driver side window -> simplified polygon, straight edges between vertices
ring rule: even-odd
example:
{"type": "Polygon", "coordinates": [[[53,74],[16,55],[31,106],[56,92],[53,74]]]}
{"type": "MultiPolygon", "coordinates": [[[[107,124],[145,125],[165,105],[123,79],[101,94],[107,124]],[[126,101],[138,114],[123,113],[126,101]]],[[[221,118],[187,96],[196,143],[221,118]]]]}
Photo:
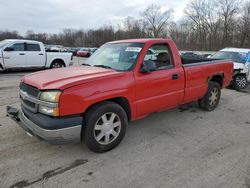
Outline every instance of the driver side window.
{"type": "Polygon", "coordinates": [[[169,48],[167,44],[154,44],[156,45],[152,45],[148,50],[144,58],[144,61],[150,60],[155,62],[156,66],[156,70],[160,70],[172,68],[173,66],[173,62],[171,57],[169,48]]]}
{"type": "Polygon", "coordinates": [[[13,48],[13,51],[24,51],[24,43],[16,43],[10,46],[9,47],[9,48],[13,48]]]}

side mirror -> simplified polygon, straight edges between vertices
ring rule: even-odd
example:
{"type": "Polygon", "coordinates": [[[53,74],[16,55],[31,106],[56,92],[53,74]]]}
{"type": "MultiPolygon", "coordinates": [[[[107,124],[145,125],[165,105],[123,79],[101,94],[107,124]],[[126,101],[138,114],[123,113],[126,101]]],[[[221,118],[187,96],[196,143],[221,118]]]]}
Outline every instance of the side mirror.
{"type": "Polygon", "coordinates": [[[150,60],[145,60],[147,61],[143,61],[140,71],[142,73],[148,73],[156,70],[156,66],[155,62],[150,60]]]}
{"type": "Polygon", "coordinates": [[[3,50],[5,51],[14,51],[14,48],[10,47],[8,47],[3,50]]]}

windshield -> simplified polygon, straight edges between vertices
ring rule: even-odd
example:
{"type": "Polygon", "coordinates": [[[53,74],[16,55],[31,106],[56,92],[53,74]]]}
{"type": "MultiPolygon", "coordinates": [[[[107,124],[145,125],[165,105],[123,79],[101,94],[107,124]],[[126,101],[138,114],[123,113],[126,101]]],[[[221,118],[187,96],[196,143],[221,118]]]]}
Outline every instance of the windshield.
{"type": "Polygon", "coordinates": [[[91,66],[97,66],[107,68],[109,68],[120,71],[127,71],[132,69],[142,48],[143,48],[143,43],[117,43],[113,44],[106,44],[99,48],[86,62],[86,64],[88,64],[91,66]]]}
{"type": "Polygon", "coordinates": [[[247,56],[247,53],[231,52],[224,51],[220,51],[218,52],[212,56],[211,57],[211,58],[216,59],[220,59],[224,60],[225,59],[229,59],[235,62],[240,63],[246,63],[247,59],[246,60],[247,56]]]}
{"type": "Polygon", "coordinates": [[[0,41],[0,48],[2,48],[6,46],[6,45],[10,43],[10,41],[4,40],[2,41],[0,41]]]}

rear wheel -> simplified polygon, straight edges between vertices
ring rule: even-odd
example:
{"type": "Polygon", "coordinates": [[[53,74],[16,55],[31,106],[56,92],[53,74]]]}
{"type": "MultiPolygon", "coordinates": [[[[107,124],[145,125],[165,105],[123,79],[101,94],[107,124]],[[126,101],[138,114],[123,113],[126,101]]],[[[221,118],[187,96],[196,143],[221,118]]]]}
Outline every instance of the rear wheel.
{"type": "Polygon", "coordinates": [[[53,68],[51,69],[56,68],[60,68],[65,67],[65,64],[61,61],[55,61],[51,64],[50,68],[53,68]]]}
{"type": "Polygon", "coordinates": [[[203,98],[198,100],[199,107],[207,111],[211,111],[215,109],[219,103],[221,94],[221,89],[220,85],[216,82],[211,81],[208,85],[208,90],[204,97],[203,98]]]}
{"type": "Polygon", "coordinates": [[[239,90],[244,89],[246,88],[248,83],[246,75],[242,74],[237,74],[239,75],[236,75],[233,77],[232,86],[234,89],[239,90]]]}
{"type": "Polygon", "coordinates": [[[82,133],[82,137],[89,149],[95,152],[102,153],[110,150],[116,147],[122,140],[125,134],[127,125],[128,123],[127,116],[125,112],[121,106],[113,102],[104,102],[93,107],[87,112],[84,118],[84,122],[83,123],[84,129],[82,133]]]}

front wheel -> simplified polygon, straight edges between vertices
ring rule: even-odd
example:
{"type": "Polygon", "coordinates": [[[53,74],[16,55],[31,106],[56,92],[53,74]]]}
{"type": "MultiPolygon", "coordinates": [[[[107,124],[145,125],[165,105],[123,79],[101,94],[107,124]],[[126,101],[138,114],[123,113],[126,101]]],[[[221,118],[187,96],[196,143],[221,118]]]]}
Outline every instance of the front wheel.
{"type": "Polygon", "coordinates": [[[216,82],[211,81],[208,85],[208,89],[207,92],[203,98],[198,100],[199,107],[207,111],[211,111],[215,109],[219,103],[221,94],[221,89],[220,85],[216,82]]]}
{"type": "Polygon", "coordinates": [[[248,83],[246,75],[242,74],[237,74],[239,75],[235,75],[233,78],[232,83],[232,87],[237,90],[241,90],[246,88],[248,83]]]}
{"type": "Polygon", "coordinates": [[[87,112],[84,118],[82,137],[89,149],[95,152],[102,153],[110,150],[116,147],[122,140],[125,134],[127,125],[128,123],[127,116],[125,112],[121,106],[113,102],[105,102],[94,106],[87,112]]]}

